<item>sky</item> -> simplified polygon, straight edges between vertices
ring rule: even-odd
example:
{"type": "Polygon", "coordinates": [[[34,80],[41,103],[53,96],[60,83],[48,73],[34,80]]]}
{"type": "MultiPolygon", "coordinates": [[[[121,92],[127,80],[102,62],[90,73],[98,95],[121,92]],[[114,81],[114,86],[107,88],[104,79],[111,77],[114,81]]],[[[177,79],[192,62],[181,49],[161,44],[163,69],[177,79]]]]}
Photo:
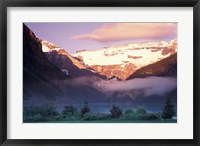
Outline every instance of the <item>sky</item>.
{"type": "Polygon", "coordinates": [[[89,22],[48,22],[32,22],[30,23],[25,23],[34,33],[39,39],[46,40],[52,43],[65,49],[68,53],[73,54],[77,51],[82,50],[95,50],[120,44],[129,42],[133,43],[137,43],[151,41],[169,41],[177,38],[177,23],[121,23],[89,22]]]}

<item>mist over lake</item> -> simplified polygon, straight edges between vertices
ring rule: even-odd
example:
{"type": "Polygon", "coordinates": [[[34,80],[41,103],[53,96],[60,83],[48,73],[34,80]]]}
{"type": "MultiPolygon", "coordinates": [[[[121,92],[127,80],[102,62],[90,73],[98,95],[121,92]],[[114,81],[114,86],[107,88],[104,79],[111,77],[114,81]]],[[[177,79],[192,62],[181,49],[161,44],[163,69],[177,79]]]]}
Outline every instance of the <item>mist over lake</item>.
{"type": "Polygon", "coordinates": [[[99,90],[100,91],[107,93],[119,91],[141,90],[144,90],[146,96],[154,95],[155,94],[162,95],[168,92],[169,92],[177,87],[177,79],[173,77],[153,77],[141,78],[137,78],[129,80],[124,81],[112,80],[97,80],[87,77],[83,77],[81,78],[77,78],[73,80],[73,79],[69,81],[65,82],[68,84],[77,85],[85,85],[92,86],[99,90]]]}
{"type": "Polygon", "coordinates": [[[76,23],[27,23],[23,24],[23,122],[88,122],[138,122],[166,122],[166,118],[172,122],[176,122],[176,116],[174,120],[173,118],[176,114],[177,104],[177,42],[176,35],[177,23],[106,23],[102,22],[88,23],[74,22],[76,23]],[[65,42],[65,47],[59,44],[53,44],[57,42],[65,42]],[[36,36],[45,36],[42,39],[36,36]],[[76,48],[68,48],[73,45],[76,48]],[[160,32],[158,28],[163,28],[160,32]],[[59,35],[64,32],[64,36],[59,35]],[[42,32],[48,29],[48,32],[42,32]],[[151,29],[156,28],[156,31],[151,29]]]}
{"type": "MultiPolygon", "coordinates": [[[[97,78],[83,77],[62,81],[58,84],[62,86],[64,93],[64,97],[58,97],[53,100],[45,100],[41,101],[41,99],[36,98],[33,100],[28,102],[27,104],[52,104],[61,109],[66,105],[74,104],[78,109],[82,107],[85,101],[87,101],[92,109],[99,112],[101,111],[108,112],[111,106],[115,104],[119,105],[122,109],[131,108],[136,108],[142,106],[146,108],[150,111],[160,111],[163,105],[165,100],[169,93],[176,95],[175,91],[177,87],[177,79],[173,77],[156,77],[138,78],[125,81],[111,80],[101,80],[97,78]]],[[[174,97],[173,102],[176,102],[175,99],[174,97]]]]}

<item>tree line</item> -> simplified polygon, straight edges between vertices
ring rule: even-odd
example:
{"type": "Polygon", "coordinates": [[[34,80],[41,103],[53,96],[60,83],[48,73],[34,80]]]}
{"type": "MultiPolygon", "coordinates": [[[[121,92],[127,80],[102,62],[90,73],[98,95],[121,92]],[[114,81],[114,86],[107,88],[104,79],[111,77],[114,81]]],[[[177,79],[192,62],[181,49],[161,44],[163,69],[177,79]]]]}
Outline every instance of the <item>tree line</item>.
{"type": "Polygon", "coordinates": [[[129,108],[123,111],[118,105],[114,104],[112,106],[108,113],[93,112],[90,107],[87,101],[86,101],[83,106],[80,110],[76,110],[78,109],[72,105],[68,105],[64,106],[63,110],[59,112],[58,111],[54,106],[47,106],[49,105],[41,106],[24,106],[23,117],[24,122],[30,122],[51,121],[71,121],[76,120],[78,121],[101,120],[149,120],[155,121],[164,120],[162,121],[171,120],[175,115],[174,106],[169,98],[166,101],[161,113],[157,113],[147,112],[145,108],[144,107],[140,107],[134,110],[129,108]]]}

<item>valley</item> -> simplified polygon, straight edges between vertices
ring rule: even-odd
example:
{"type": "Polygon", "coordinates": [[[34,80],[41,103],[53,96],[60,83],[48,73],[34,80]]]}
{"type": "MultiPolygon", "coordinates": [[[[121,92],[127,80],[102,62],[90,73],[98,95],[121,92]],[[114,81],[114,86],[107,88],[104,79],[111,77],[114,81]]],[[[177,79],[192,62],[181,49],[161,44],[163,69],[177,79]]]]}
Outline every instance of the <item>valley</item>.
{"type": "Polygon", "coordinates": [[[24,107],[36,106],[43,106],[50,105],[56,108],[58,112],[62,113],[62,111],[66,106],[73,105],[80,112],[86,101],[91,110],[96,113],[101,113],[108,114],[113,105],[118,105],[124,112],[128,109],[136,110],[144,107],[148,114],[161,112],[166,100],[170,97],[172,104],[175,105],[175,110],[177,103],[177,41],[174,39],[168,42],[162,41],[135,43],[124,43],[94,50],[87,50],[77,51],[73,54],[67,53],[67,48],[63,48],[48,41],[37,38],[31,29],[29,29],[24,23],[23,28],[23,97],[23,103],[24,107]]]}

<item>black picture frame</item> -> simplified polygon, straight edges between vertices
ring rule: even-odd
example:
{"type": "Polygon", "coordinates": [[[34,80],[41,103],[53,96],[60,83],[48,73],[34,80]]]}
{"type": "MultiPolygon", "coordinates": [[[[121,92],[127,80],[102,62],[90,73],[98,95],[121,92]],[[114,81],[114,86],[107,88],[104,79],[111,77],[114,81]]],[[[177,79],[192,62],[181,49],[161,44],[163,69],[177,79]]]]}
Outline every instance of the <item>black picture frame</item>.
{"type": "Polygon", "coordinates": [[[124,145],[139,146],[144,146],[149,145],[156,146],[154,145],[163,146],[174,146],[172,145],[181,146],[195,146],[200,145],[200,140],[199,136],[200,128],[199,123],[200,125],[200,111],[199,89],[198,91],[199,83],[199,73],[200,51],[197,49],[200,49],[200,4],[199,0],[28,0],[1,0],[0,5],[0,55],[0,144],[3,146],[17,146],[26,145],[30,146],[37,145],[37,146],[44,145],[61,145],[59,146],[66,145],[81,146],[88,145],[111,145],[120,146],[124,145]],[[112,139],[85,139],[87,140],[76,139],[72,140],[72,139],[67,140],[45,139],[41,140],[37,139],[32,140],[16,139],[7,139],[7,8],[10,7],[74,7],[72,6],[81,7],[193,7],[193,35],[194,39],[193,46],[194,55],[193,64],[194,79],[193,77],[194,84],[193,88],[194,94],[193,111],[194,122],[193,124],[194,138],[190,140],[184,139],[148,139],[123,139],[125,140],[119,139],[118,140],[112,139]]]}

